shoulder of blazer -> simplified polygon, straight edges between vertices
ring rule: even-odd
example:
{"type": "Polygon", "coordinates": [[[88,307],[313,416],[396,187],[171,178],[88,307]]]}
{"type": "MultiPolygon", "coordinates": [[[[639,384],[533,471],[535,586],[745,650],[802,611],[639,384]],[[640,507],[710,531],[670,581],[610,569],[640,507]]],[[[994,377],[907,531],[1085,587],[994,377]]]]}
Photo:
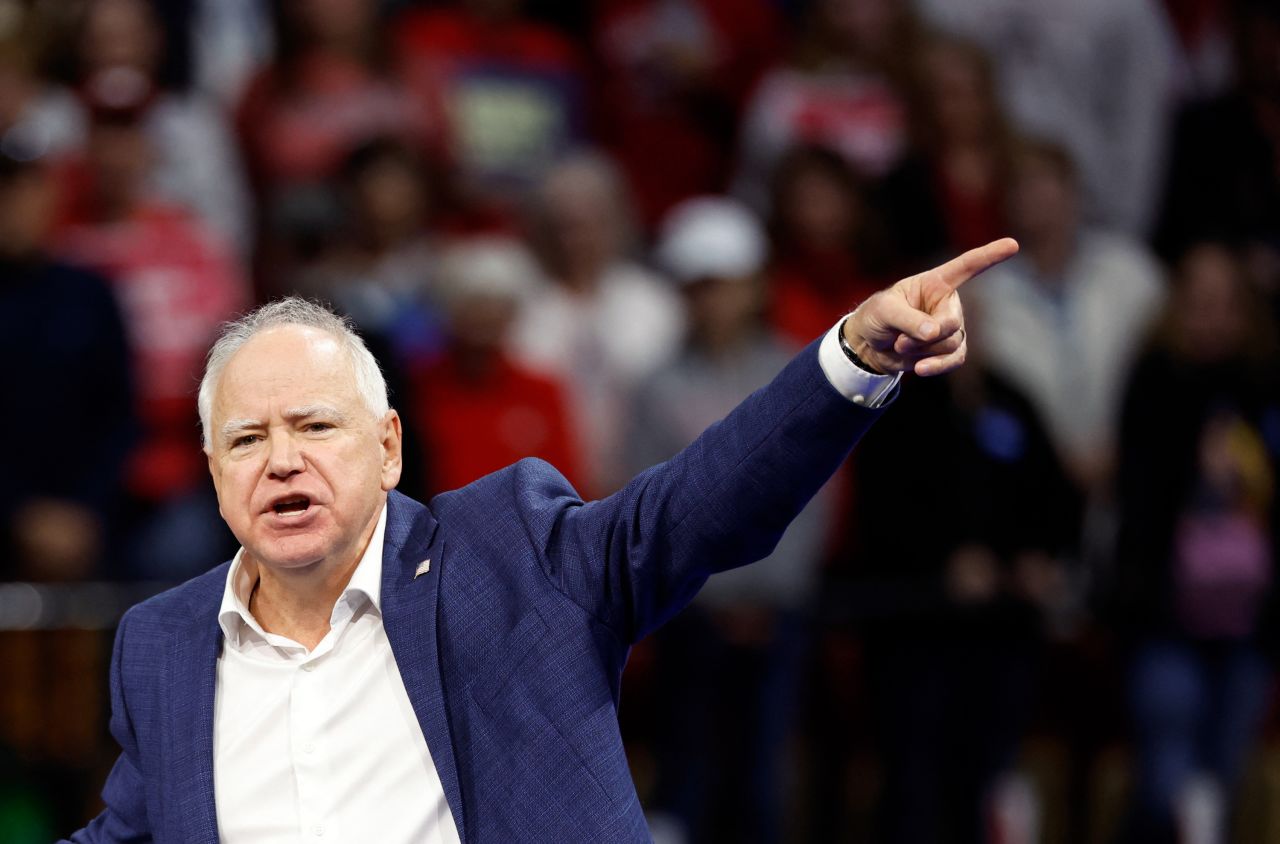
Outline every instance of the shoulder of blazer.
{"type": "Polygon", "coordinates": [[[216,623],[216,615],[221,602],[231,561],[227,561],[209,571],[173,588],[152,597],[131,608],[126,615],[131,626],[153,626],[170,630],[186,628],[201,617],[208,617],[216,623]]]}

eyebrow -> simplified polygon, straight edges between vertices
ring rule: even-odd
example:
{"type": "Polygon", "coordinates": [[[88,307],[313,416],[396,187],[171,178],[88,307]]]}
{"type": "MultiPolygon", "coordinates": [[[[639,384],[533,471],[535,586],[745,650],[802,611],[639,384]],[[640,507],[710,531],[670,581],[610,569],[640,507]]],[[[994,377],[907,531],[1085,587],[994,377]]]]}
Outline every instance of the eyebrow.
{"type": "Polygon", "coordinates": [[[223,441],[226,442],[233,440],[237,435],[244,431],[262,427],[263,423],[259,420],[246,418],[226,421],[221,428],[221,436],[223,441]]]}
{"type": "MultiPolygon", "coordinates": [[[[348,419],[348,415],[333,406],[316,404],[303,406],[286,410],[282,415],[287,421],[296,422],[303,419],[314,418],[338,424],[345,423],[348,419]]],[[[221,435],[224,442],[231,441],[243,432],[263,427],[265,423],[258,419],[243,418],[226,421],[221,429],[221,435]]]]}
{"type": "Polygon", "coordinates": [[[346,422],[348,418],[347,414],[335,407],[329,405],[313,404],[289,409],[283,412],[282,416],[287,420],[293,422],[309,418],[314,418],[339,424],[346,422]]]}

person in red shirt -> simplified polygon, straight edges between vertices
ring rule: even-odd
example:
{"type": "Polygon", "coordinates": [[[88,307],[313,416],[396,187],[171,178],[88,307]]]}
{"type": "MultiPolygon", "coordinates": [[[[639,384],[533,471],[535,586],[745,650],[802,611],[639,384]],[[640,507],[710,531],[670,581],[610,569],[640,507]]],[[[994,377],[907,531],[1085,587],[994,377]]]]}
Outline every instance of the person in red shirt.
{"type": "Polygon", "coordinates": [[[912,3],[905,0],[813,0],[788,61],[773,68],[762,78],[747,105],[739,139],[739,168],[734,192],[757,207],[763,207],[770,174],[786,151],[797,145],[819,145],[840,153],[864,179],[876,181],[886,176],[908,150],[910,75],[919,44],[920,28],[912,3]]]}
{"type": "Polygon", "coordinates": [[[221,558],[226,533],[193,539],[187,527],[213,524],[213,502],[203,459],[194,447],[198,431],[194,390],[207,348],[219,325],[249,304],[249,288],[228,243],[191,212],[155,199],[147,190],[154,154],[145,125],[147,90],[103,90],[101,99],[89,102],[91,125],[84,159],[68,163],[61,174],[65,209],[52,239],[57,255],[99,272],[109,280],[121,309],[132,352],[142,436],[128,463],[126,486],[137,514],[137,550],[128,555],[135,575],[166,580],[189,576],[221,558]]]}
{"type": "Polygon", "coordinates": [[[258,205],[261,229],[256,266],[265,292],[285,292],[275,288],[338,225],[339,201],[331,184],[351,151],[374,138],[395,138],[433,157],[445,157],[444,122],[438,103],[409,85],[387,44],[374,0],[334,0],[330,2],[296,2],[276,4],[277,51],[274,61],[261,69],[248,86],[236,112],[236,124],[258,205]]]}
{"type": "Polygon", "coordinates": [[[895,244],[914,264],[903,269],[923,268],[938,255],[970,249],[1009,229],[1004,208],[1014,143],[1013,133],[999,100],[991,60],[980,46],[955,36],[933,35],[925,42],[918,58],[919,99],[914,119],[912,151],[884,183],[878,197],[895,244]]]}
{"type": "Polygon", "coordinates": [[[142,119],[155,157],[149,173],[150,191],[198,216],[243,255],[250,249],[251,209],[245,177],[234,136],[222,108],[199,93],[181,88],[166,72],[165,65],[178,46],[165,38],[163,5],[149,0],[88,0],[84,3],[66,4],[74,30],[72,69],[80,98],[58,109],[58,100],[45,97],[46,118],[60,112],[61,129],[74,135],[76,149],[84,145],[92,118],[81,101],[101,99],[101,86],[128,84],[130,76],[151,88],[153,99],[142,119]]]}
{"type": "Polygon", "coordinates": [[[889,270],[889,249],[861,180],[840,154],[821,147],[799,147],[790,151],[780,162],[773,178],[772,216],[773,260],[771,268],[770,319],[775,329],[800,345],[823,333],[827,313],[849,310],[883,286],[889,270]]]}
{"type": "Polygon", "coordinates": [[[721,191],[727,182],[739,117],[749,93],[781,51],[784,32],[773,4],[764,0],[607,0],[599,4],[591,42],[600,66],[593,93],[600,139],[628,175],[641,221],[649,228],[655,225],[672,205],[694,195],[721,191]]]}
{"type": "Polygon", "coordinates": [[[503,351],[505,337],[522,299],[529,293],[538,272],[535,261],[517,241],[486,237],[450,247],[441,259],[440,276],[450,338],[445,353],[435,361],[418,367],[412,378],[414,413],[423,443],[429,489],[434,493],[457,488],[524,457],[536,456],[551,462],[575,485],[581,480],[580,463],[563,389],[557,380],[528,371],[503,351]]]}

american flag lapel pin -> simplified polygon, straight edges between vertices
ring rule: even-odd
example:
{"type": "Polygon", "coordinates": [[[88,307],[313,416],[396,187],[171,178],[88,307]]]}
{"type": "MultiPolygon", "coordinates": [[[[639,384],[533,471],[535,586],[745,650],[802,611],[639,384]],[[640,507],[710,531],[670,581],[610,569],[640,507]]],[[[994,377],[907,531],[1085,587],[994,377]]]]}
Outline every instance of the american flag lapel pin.
{"type": "Polygon", "coordinates": [[[418,565],[415,571],[414,578],[415,580],[421,576],[428,573],[430,569],[431,560],[429,558],[418,564],[418,565]]]}

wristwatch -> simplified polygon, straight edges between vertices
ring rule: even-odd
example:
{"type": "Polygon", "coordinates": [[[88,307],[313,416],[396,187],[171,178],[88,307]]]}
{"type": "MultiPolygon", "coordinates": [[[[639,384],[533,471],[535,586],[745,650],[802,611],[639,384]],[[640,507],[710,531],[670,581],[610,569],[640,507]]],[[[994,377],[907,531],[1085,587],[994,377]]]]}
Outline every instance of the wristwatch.
{"type": "Polygon", "coordinates": [[[844,330],[847,319],[840,324],[838,331],[838,339],[840,348],[847,358],[851,362],[860,369],[874,375],[884,375],[888,374],[879,371],[875,369],[861,359],[847,341],[844,330]]]}

